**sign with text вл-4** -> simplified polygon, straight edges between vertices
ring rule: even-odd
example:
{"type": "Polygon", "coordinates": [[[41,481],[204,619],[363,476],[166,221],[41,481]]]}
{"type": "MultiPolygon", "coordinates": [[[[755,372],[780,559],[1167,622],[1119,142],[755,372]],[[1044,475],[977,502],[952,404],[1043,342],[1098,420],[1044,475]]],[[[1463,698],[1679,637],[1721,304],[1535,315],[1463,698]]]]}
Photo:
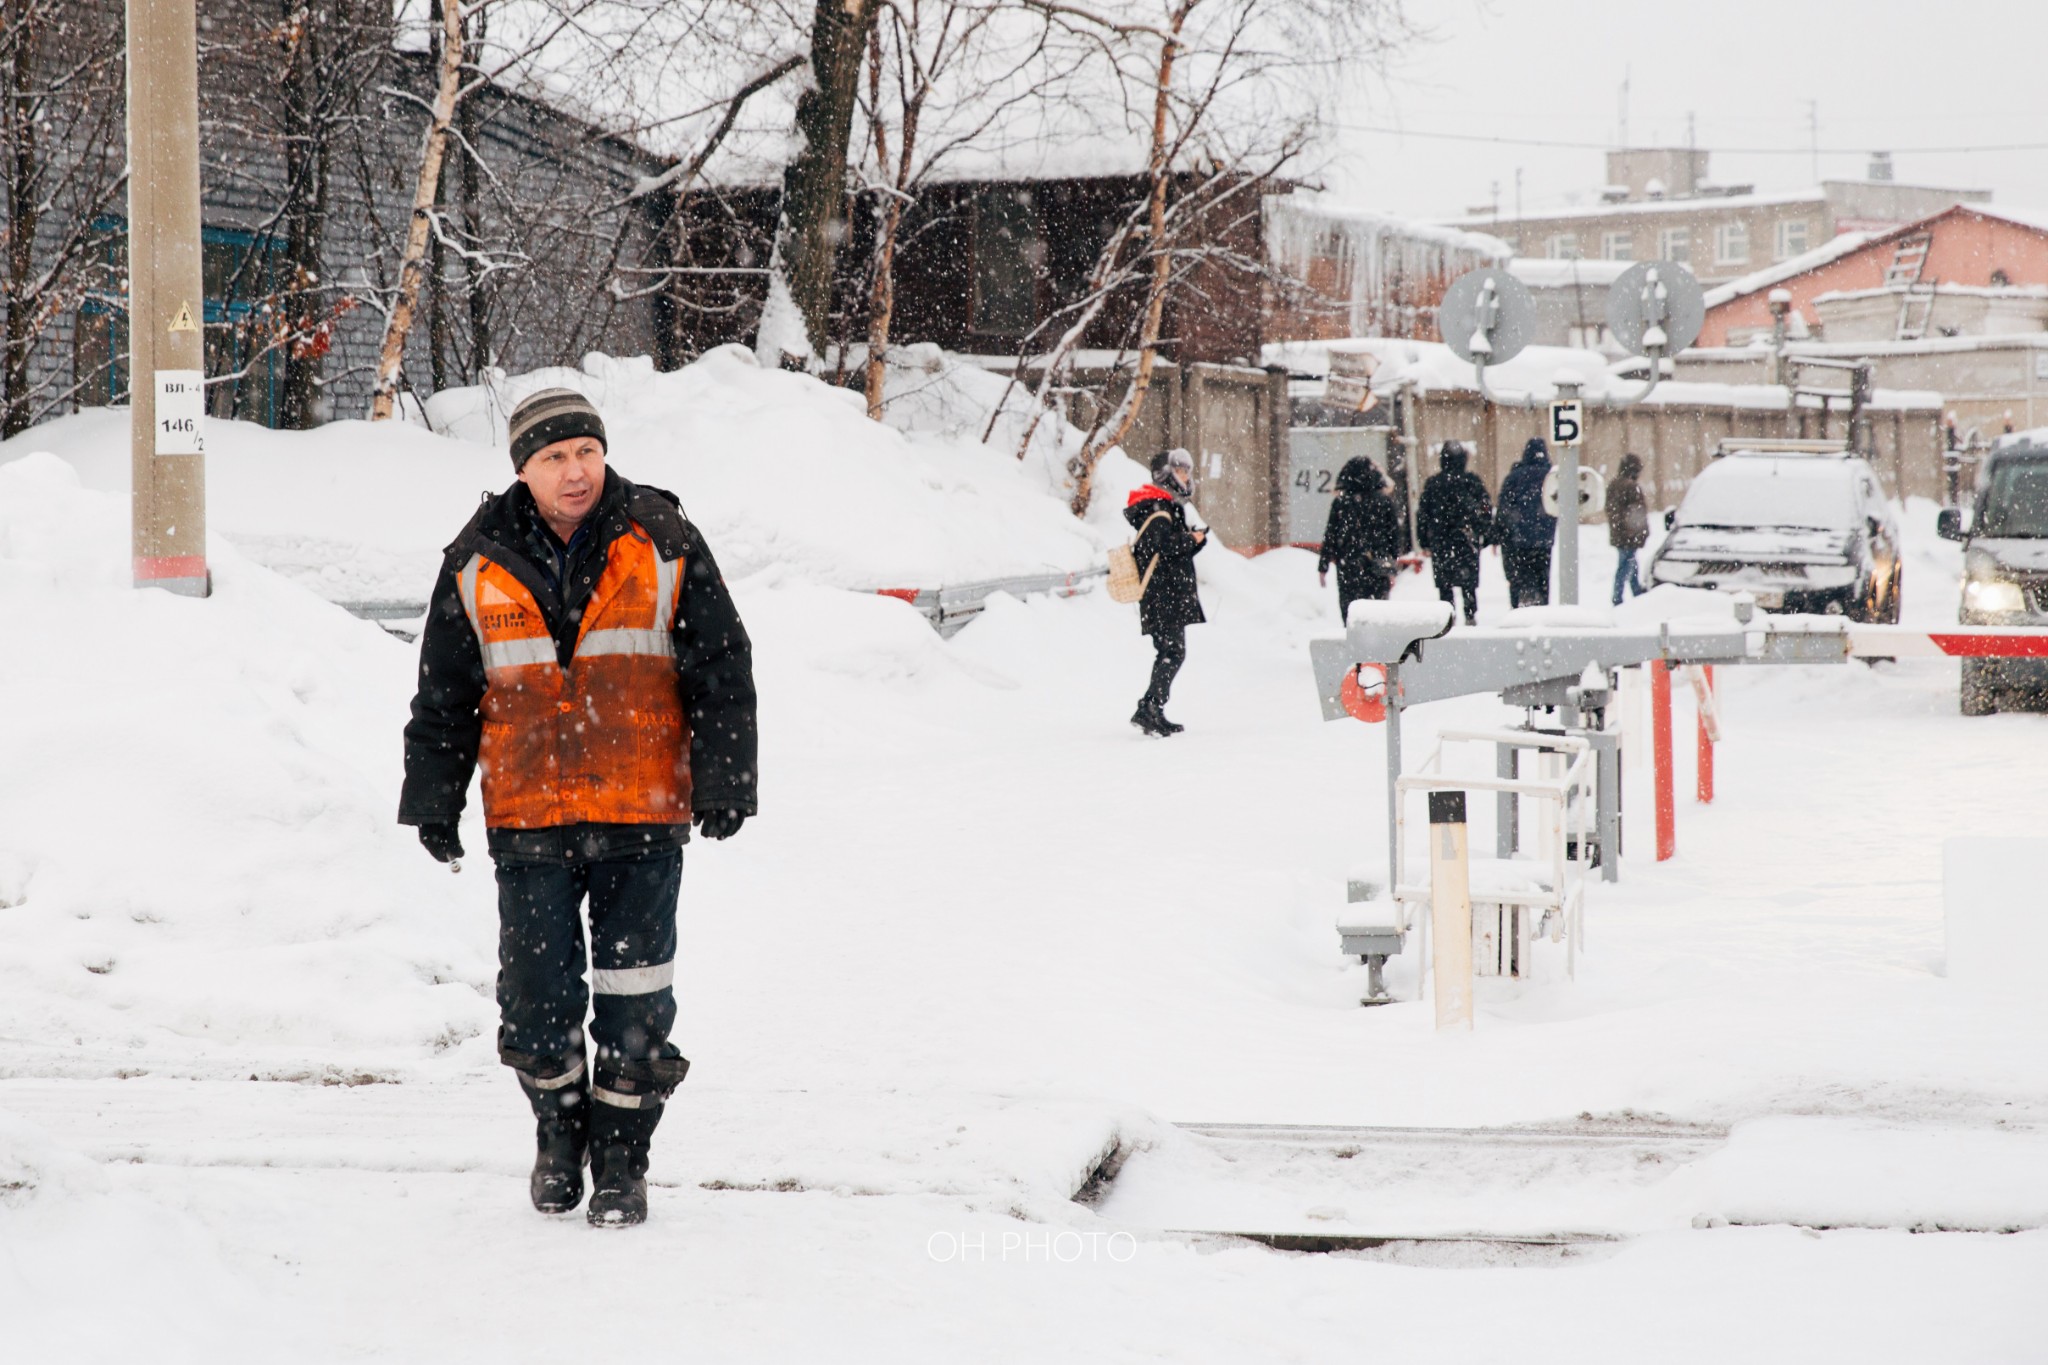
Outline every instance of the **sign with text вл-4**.
{"type": "Polygon", "coordinates": [[[154,451],[157,456],[203,454],[204,376],[199,370],[155,370],[155,424],[154,451]]]}

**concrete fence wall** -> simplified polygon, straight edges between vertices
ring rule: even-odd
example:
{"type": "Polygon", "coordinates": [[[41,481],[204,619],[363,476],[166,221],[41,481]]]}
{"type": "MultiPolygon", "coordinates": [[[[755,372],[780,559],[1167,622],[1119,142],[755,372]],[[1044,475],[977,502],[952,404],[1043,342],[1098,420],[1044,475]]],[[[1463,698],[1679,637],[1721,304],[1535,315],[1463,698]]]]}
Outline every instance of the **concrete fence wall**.
{"type": "MultiPolygon", "coordinates": [[[[1288,542],[1291,407],[1284,370],[1207,364],[1157,367],[1144,407],[1124,446],[1140,462],[1177,445],[1196,455],[1196,506],[1228,546],[1251,554],[1288,542]]],[[[1581,459],[1612,479],[1624,453],[1643,456],[1645,492],[1654,508],[1673,507],[1724,437],[1848,439],[1848,419],[1844,412],[1668,402],[1616,410],[1589,407],[1581,459]]],[[[1438,467],[1436,453],[1445,440],[1465,441],[1474,451],[1472,467],[1494,491],[1530,437],[1545,433],[1547,410],[1497,407],[1473,392],[1452,390],[1405,397],[1413,447],[1392,457],[1412,472],[1406,479],[1411,513],[1424,479],[1438,467]]],[[[1877,408],[1870,415],[1875,467],[1889,494],[1940,500],[1945,491],[1939,409],[1877,408]]],[[[1097,419],[1099,402],[1116,402],[1122,390],[1109,384],[1101,401],[1078,390],[1065,401],[1067,417],[1085,430],[1097,419]]],[[[1108,375],[1077,375],[1077,387],[1103,392],[1108,375]]]]}
{"type": "MultiPolygon", "coordinates": [[[[1747,437],[1847,439],[1847,414],[1669,403],[1617,410],[1589,408],[1580,459],[1612,478],[1623,454],[1633,451],[1644,458],[1644,490],[1654,508],[1676,506],[1694,474],[1709,461],[1721,439],[1747,437]]],[[[1487,404],[1474,392],[1438,392],[1414,398],[1414,428],[1419,448],[1411,457],[1421,477],[1436,470],[1436,452],[1445,440],[1467,441],[1474,453],[1472,468],[1495,490],[1530,437],[1546,434],[1546,410],[1502,408],[1487,404]]],[[[1873,463],[1890,494],[1940,499],[1945,489],[1938,409],[1876,410],[1870,414],[1874,452],[1873,463]]]]}

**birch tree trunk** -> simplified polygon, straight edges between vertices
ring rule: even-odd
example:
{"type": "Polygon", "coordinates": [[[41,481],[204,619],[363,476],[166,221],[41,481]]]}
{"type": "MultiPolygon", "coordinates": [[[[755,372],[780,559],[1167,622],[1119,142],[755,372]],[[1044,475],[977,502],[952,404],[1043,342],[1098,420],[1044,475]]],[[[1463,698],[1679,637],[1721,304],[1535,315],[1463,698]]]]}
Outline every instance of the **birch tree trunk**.
{"type": "MultiPolygon", "coordinates": [[[[915,160],[919,121],[929,85],[924,83],[905,104],[900,152],[887,197],[876,245],[869,305],[868,351],[866,361],[865,388],[868,416],[877,422],[883,419],[887,359],[894,302],[893,258],[915,160]]],[[[875,122],[876,162],[887,173],[890,163],[886,124],[880,116],[879,68],[882,62],[878,30],[871,51],[871,102],[878,112],[875,122]]]]}
{"type": "Polygon", "coordinates": [[[1152,269],[1144,319],[1139,339],[1139,358],[1133,381],[1117,411],[1090,435],[1074,463],[1075,490],[1070,504],[1075,516],[1085,515],[1092,498],[1092,476],[1104,452],[1124,441],[1142,409],[1155,367],[1172,264],[1166,230],[1167,196],[1171,178],[1169,121],[1172,81],[1181,32],[1190,11],[1199,0],[1186,0],[1174,10],[1167,35],[1162,40],[1155,87],[1155,104],[1149,165],[1150,191],[1148,210],[1147,249],[1152,253],[1152,269]]]}
{"type": "Polygon", "coordinates": [[[401,259],[398,294],[389,317],[379,359],[370,420],[387,420],[393,415],[405,344],[414,316],[426,264],[428,239],[439,186],[448,133],[458,99],[464,49],[460,0],[441,0],[442,27],[439,79],[419,171],[405,251],[401,259]]]}

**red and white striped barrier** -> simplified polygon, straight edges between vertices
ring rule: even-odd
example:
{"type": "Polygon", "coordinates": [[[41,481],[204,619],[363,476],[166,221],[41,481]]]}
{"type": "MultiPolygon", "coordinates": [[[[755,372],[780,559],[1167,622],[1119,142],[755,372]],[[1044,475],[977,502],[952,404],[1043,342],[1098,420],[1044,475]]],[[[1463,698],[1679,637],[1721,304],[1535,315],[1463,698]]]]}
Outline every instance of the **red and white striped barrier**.
{"type": "MultiPolygon", "coordinates": [[[[2048,658],[2048,627],[1959,627],[1936,630],[1886,625],[1847,625],[1843,631],[1846,657],[1870,659],[1934,658],[2048,658]]],[[[1653,747],[1657,861],[1665,861],[1675,855],[1675,810],[1671,715],[1670,665],[1652,665],[1653,747]]],[[[1720,718],[1711,665],[1689,666],[1697,705],[1697,800],[1704,804],[1714,800],[1714,746],[1720,737],[1720,718]]]]}
{"type": "Polygon", "coordinates": [[[1908,627],[1851,625],[1846,628],[1849,656],[1865,658],[2048,658],[2048,628],[1965,626],[1935,630],[1908,627]]]}

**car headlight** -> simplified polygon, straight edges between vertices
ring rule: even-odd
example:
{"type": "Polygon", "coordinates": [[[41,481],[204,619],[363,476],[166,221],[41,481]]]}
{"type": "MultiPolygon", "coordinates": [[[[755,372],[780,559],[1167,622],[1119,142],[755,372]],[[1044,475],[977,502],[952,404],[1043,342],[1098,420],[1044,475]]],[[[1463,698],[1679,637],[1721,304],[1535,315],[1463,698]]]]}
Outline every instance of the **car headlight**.
{"type": "Polygon", "coordinates": [[[2025,595],[2019,584],[2006,580],[1990,578],[1971,578],[1965,584],[1964,599],[1967,609],[1990,613],[2013,613],[2026,611],[2025,595]]]}

